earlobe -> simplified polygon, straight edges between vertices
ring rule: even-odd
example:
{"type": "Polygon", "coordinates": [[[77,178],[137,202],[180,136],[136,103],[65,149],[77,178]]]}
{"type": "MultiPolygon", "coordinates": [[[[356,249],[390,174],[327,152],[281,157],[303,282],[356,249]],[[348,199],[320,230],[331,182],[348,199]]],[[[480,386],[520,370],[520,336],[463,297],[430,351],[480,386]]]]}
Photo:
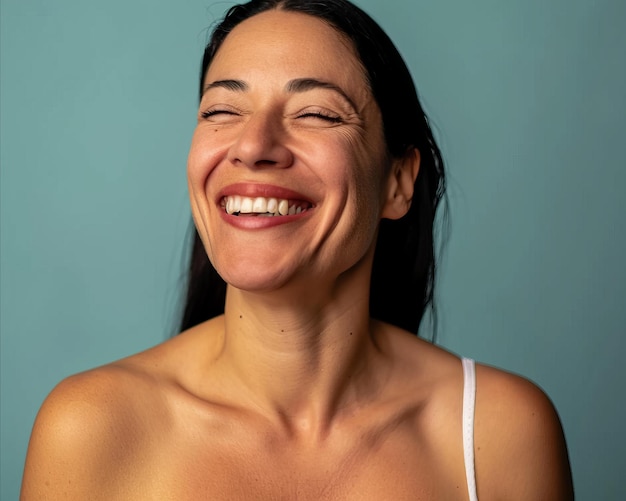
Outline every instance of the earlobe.
{"type": "Polygon", "coordinates": [[[419,172],[421,156],[417,148],[411,147],[402,158],[393,160],[388,180],[387,195],[384,207],[382,213],[382,218],[391,219],[398,219],[404,216],[408,211],[411,205],[414,191],[414,184],[419,172]]]}

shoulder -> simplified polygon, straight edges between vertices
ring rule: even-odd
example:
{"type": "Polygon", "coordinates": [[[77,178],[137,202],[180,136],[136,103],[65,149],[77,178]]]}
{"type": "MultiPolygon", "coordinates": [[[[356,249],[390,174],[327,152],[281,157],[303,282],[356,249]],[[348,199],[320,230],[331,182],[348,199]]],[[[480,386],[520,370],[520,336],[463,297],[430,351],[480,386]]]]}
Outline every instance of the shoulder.
{"type": "Polygon", "coordinates": [[[46,398],[39,411],[34,424],[28,449],[23,479],[21,499],[96,499],[113,494],[106,489],[119,486],[124,476],[125,461],[145,446],[145,425],[142,421],[142,406],[155,404],[155,400],[147,389],[152,383],[147,375],[124,364],[113,364],[72,376],[59,383],[46,398]]]}
{"type": "Polygon", "coordinates": [[[528,379],[491,367],[477,364],[476,373],[477,382],[475,420],[475,458],[478,493],[498,493],[501,499],[565,500],[573,498],[571,476],[567,451],[560,420],[552,402],[542,389],[528,379]]]}

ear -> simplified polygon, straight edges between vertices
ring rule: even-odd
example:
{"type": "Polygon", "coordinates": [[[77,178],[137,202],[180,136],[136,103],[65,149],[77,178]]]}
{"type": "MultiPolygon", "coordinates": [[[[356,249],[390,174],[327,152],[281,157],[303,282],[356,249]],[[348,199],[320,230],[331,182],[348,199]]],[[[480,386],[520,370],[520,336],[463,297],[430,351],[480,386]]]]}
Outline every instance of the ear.
{"type": "Polygon", "coordinates": [[[393,159],[390,172],[387,181],[387,189],[386,196],[383,203],[382,218],[393,219],[398,219],[404,216],[410,208],[414,191],[414,184],[419,171],[421,158],[418,148],[411,147],[402,158],[397,159],[393,159]]]}

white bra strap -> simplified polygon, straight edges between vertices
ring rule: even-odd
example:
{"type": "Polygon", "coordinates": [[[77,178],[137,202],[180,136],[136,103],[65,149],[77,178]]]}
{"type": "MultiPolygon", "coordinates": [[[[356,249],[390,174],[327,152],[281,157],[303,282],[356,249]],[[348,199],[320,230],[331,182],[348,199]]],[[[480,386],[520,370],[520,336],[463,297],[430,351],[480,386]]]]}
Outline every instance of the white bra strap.
{"type": "Polygon", "coordinates": [[[478,501],[476,486],[474,455],[474,417],[476,388],[475,365],[472,359],[463,358],[462,363],[464,379],[463,402],[463,413],[462,417],[463,425],[463,443],[466,477],[470,501],[478,501]]]}

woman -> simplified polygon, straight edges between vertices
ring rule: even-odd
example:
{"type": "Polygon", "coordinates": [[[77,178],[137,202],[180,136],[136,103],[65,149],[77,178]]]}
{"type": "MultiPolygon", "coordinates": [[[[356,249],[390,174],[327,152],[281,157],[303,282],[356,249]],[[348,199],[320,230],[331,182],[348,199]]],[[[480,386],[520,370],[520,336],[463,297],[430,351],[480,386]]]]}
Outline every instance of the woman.
{"type": "Polygon", "coordinates": [[[27,457],[21,499],[451,499],[572,499],[572,487],[565,444],[557,415],[545,394],[526,380],[489,367],[474,365],[412,335],[431,300],[434,275],[433,218],[444,188],[442,162],[406,67],[388,38],[370,18],[345,0],[253,1],[232,9],[215,31],[204,55],[198,123],[189,154],[188,175],[192,212],[199,237],[194,252],[183,333],[147,351],[62,381],[46,400],[36,420],[27,457]]]}

